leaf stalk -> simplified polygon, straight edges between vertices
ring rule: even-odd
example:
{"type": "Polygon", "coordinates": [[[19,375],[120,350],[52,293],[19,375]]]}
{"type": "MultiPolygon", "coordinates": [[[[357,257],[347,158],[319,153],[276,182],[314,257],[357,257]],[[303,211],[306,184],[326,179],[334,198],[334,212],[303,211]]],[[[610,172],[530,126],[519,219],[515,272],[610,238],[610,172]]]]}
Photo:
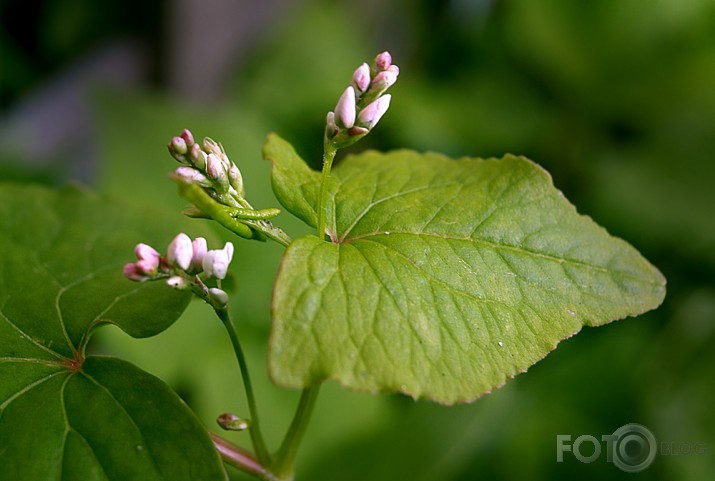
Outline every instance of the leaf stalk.
{"type": "Polygon", "coordinates": [[[325,235],[325,229],[327,213],[326,211],[327,203],[327,186],[333,161],[338,150],[329,142],[325,142],[324,145],[323,164],[321,182],[321,186],[319,200],[319,204],[317,213],[318,217],[316,233],[319,239],[324,239],[325,235]]]}

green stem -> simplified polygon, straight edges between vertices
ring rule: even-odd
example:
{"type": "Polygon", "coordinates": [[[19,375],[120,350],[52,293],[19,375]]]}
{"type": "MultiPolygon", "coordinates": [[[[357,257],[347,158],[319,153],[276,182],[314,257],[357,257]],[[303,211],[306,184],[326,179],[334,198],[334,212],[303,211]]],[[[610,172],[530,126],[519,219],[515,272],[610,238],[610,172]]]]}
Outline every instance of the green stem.
{"type": "Polygon", "coordinates": [[[214,445],[225,462],[245,472],[253,475],[262,479],[270,479],[268,471],[255,459],[251,453],[221,437],[213,433],[210,433],[214,445]]]}
{"type": "Polygon", "coordinates": [[[216,313],[223,323],[227,330],[240,368],[246,395],[250,416],[250,423],[249,432],[259,463],[264,466],[270,465],[270,455],[267,449],[260,429],[259,418],[251,381],[245,357],[242,349],[240,345],[235,326],[227,310],[223,309],[216,309],[216,313]]]}
{"type": "MultiPolygon", "coordinates": [[[[270,471],[280,480],[292,480],[294,475],[294,463],[297,452],[310,420],[319,392],[319,386],[304,388],[295,415],[280,447],[276,453],[270,471]]],[[[326,142],[324,146],[323,163],[318,211],[316,234],[321,239],[325,238],[327,192],[327,187],[333,161],[337,152],[332,143],[326,142]]]]}
{"type": "MultiPolygon", "coordinates": [[[[276,454],[270,471],[280,480],[292,480],[294,476],[294,464],[298,449],[309,423],[319,392],[319,386],[304,388],[295,415],[280,447],[276,454]]],[[[327,187],[333,161],[337,152],[331,143],[326,142],[324,146],[323,163],[317,221],[316,234],[320,239],[324,239],[325,235],[327,194],[327,187]]]]}
{"type": "Polygon", "coordinates": [[[278,479],[291,479],[294,471],[294,463],[298,448],[308,426],[312,412],[318,396],[320,385],[313,387],[305,388],[302,393],[297,409],[292,422],[278,451],[275,456],[272,472],[276,475],[278,479]]]}
{"type": "Polygon", "coordinates": [[[325,233],[326,212],[327,194],[327,186],[333,161],[337,151],[330,142],[326,142],[324,146],[323,165],[322,171],[321,186],[318,210],[317,212],[318,218],[316,233],[319,239],[324,239],[325,233]]]}

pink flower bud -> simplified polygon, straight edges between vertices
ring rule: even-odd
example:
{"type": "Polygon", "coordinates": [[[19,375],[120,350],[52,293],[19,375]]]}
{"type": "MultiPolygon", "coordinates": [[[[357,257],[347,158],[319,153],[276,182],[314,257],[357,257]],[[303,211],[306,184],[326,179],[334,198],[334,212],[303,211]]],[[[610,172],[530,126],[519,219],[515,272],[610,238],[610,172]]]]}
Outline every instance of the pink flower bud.
{"type": "Polygon", "coordinates": [[[218,155],[214,154],[210,154],[206,160],[206,171],[207,175],[218,183],[224,191],[228,189],[228,176],[226,172],[226,168],[218,155]]]}
{"type": "Polygon", "coordinates": [[[135,264],[137,273],[138,272],[148,276],[155,276],[158,272],[158,265],[159,267],[158,261],[156,264],[149,260],[138,260],[135,264]]]}
{"type": "Polygon", "coordinates": [[[174,173],[174,177],[183,182],[188,183],[194,183],[199,185],[203,187],[210,187],[214,184],[200,172],[193,167],[185,166],[181,166],[176,169],[174,173]]]}
{"type": "Polygon", "coordinates": [[[184,129],[181,134],[181,138],[185,141],[186,145],[190,147],[195,143],[193,135],[190,130],[186,129],[184,129]]]}
{"type": "Polygon", "coordinates": [[[168,150],[171,156],[176,160],[181,163],[185,163],[187,160],[185,155],[180,153],[175,149],[173,141],[170,141],[167,145],[168,150]]]}
{"type": "Polygon", "coordinates": [[[370,83],[370,70],[369,66],[364,62],[354,73],[352,78],[353,84],[357,91],[361,93],[365,91],[369,87],[370,83]]]}
{"type": "Polygon", "coordinates": [[[205,137],[203,143],[204,150],[208,153],[213,153],[217,155],[222,155],[223,151],[219,144],[209,137],[205,137]]]}
{"type": "Polygon", "coordinates": [[[390,53],[388,51],[384,51],[376,56],[374,63],[378,71],[383,71],[390,67],[392,62],[392,58],[390,53]]]}
{"type": "Polygon", "coordinates": [[[207,276],[211,277],[212,276],[218,279],[224,279],[227,273],[228,267],[232,259],[234,248],[232,243],[227,242],[222,250],[211,250],[206,253],[203,260],[203,269],[207,276]]]}
{"type": "Polygon", "coordinates": [[[180,154],[186,154],[188,151],[187,145],[185,141],[182,137],[174,136],[171,141],[171,148],[176,152],[180,154]]]}
{"type": "Polygon", "coordinates": [[[147,260],[153,262],[157,267],[159,264],[160,254],[156,250],[150,246],[144,243],[136,244],[135,250],[135,254],[138,260],[147,260]]]}
{"type": "Polygon", "coordinates": [[[189,155],[189,159],[192,164],[198,169],[202,171],[206,168],[207,158],[207,154],[202,150],[200,144],[194,143],[191,147],[189,155]]]}
{"type": "Polygon", "coordinates": [[[220,190],[225,193],[228,189],[229,185],[229,180],[224,163],[221,159],[220,156],[213,153],[210,153],[207,158],[206,172],[210,178],[214,180],[218,185],[220,190]]]}
{"type": "Polygon", "coordinates": [[[335,115],[340,124],[345,128],[349,128],[354,125],[356,114],[356,108],[355,93],[353,87],[349,86],[340,97],[335,109],[335,115]]]}
{"type": "Polygon", "coordinates": [[[201,237],[197,237],[192,243],[192,258],[190,268],[190,272],[200,272],[203,268],[203,260],[207,252],[207,242],[205,238],[201,237]]]}
{"type": "Polygon", "coordinates": [[[358,124],[367,128],[368,129],[372,129],[378,122],[388,109],[391,101],[391,95],[387,94],[377,99],[372,102],[363,109],[361,111],[358,116],[358,124]]]}
{"type": "Polygon", "coordinates": [[[225,175],[225,172],[223,168],[223,165],[219,157],[215,153],[210,153],[207,158],[206,172],[208,176],[215,179],[222,175],[225,175]]]}
{"type": "Polygon", "coordinates": [[[240,171],[235,164],[231,163],[228,173],[229,183],[234,188],[236,192],[240,197],[244,197],[244,189],[242,176],[240,171]]]}
{"type": "Polygon", "coordinates": [[[128,279],[133,281],[140,282],[147,280],[147,276],[138,270],[135,263],[126,263],[123,269],[123,275],[128,279]]]}
{"type": "Polygon", "coordinates": [[[190,266],[193,255],[193,249],[192,242],[188,235],[180,233],[173,239],[168,248],[167,253],[167,260],[170,266],[177,266],[183,270],[187,270],[190,266]]]}
{"type": "Polygon", "coordinates": [[[395,65],[391,65],[388,69],[378,73],[372,80],[372,87],[376,92],[382,93],[395,83],[399,74],[399,68],[395,65]]]}

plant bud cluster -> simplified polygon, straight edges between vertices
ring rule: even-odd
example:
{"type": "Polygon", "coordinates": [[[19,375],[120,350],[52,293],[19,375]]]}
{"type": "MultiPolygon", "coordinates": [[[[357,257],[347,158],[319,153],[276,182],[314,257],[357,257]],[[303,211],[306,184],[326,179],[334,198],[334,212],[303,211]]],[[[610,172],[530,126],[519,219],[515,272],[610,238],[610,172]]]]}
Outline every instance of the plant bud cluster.
{"type": "Polygon", "coordinates": [[[399,68],[393,64],[390,52],[383,52],[376,56],[371,67],[365,62],[355,70],[350,84],[340,97],[334,110],[328,113],[326,119],[324,142],[336,149],[345,147],[357,141],[372,130],[389,108],[391,95],[383,93],[395,83],[399,74],[399,68]]]}
{"type": "Polygon", "coordinates": [[[216,303],[224,306],[228,303],[228,298],[225,292],[217,288],[208,288],[204,285],[199,276],[221,280],[226,277],[230,263],[233,257],[234,247],[231,242],[227,242],[222,249],[208,250],[206,239],[200,236],[193,240],[184,233],[180,233],[169,244],[166,254],[162,255],[152,247],[142,242],[135,247],[135,254],[137,261],[125,264],[123,272],[125,277],[133,281],[142,282],[150,280],[166,279],[167,284],[173,288],[182,290],[198,287],[212,304],[216,303]]]}
{"type": "Polygon", "coordinates": [[[245,195],[242,176],[240,170],[227,156],[222,146],[211,138],[206,137],[201,144],[194,141],[194,135],[186,128],[180,135],[173,137],[168,144],[168,149],[171,155],[183,165],[177,168],[174,173],[174,177],[185,182],[198,184],[206,189],[215,198],[225,204],[235,207],[243,207],[242,199],[245,195]]]}

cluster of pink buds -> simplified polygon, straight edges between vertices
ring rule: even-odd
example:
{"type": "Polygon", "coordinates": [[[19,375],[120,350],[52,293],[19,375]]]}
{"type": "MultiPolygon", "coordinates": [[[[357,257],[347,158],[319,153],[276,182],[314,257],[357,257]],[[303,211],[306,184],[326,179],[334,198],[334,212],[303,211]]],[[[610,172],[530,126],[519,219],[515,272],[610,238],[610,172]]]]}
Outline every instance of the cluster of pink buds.
{"type": "Polygon", "coordinates": [[[193,240],[186,234],[180,233],[172,241],[167,249],[167,253],[163,255],[147,244],[140,243],[135,248],[136,262],[125,264],[123,272],[125,277],[133,281],[142,282],[149,280],[166,279],[167,284],[176,289],[190,289],[215,306],[225,306],[228,300],[226,293],[219,288],[208,288],[203,282],[199,276],[203,274],[205,278],[214,278],[221,280],[226,277],[229,265],[233,257],[234,247],[231,242],[227,242],[222,249],[208,250],[206,239],[199,237],[193,240]]]}
{"type": "Polygon", "coordinates": [[[171,155],[183,165],[175,169],[175,175],[185,181],[191,183],[195,183],[211,191],[212,195],[226,205],[232,205],[236,207],[245,207],[240,200],[244,197],[244,189],[242,175],[236,164],[230,161],[222,146],[210,138],[206,137],[201,144],[194,141],[194,136],[188,129],[184,129],[180,136],[174,136],[168,144],[168,149],[171,155]]]}
{"type": "Polygon", "coordinates": [[[350,145],[370,132],[389,108],[391,96],[384,92],[395,83],[399,74],[399,68],[392,63],[391,55],[386,51],[376,56],[371,66],[364,62],[354,73],[351,83],[342,94],[334,111],[327,114],[325,132],[325,142],[331,144],[336,149],[350,145]]]}
{"type": "Polygon", "coordinates": [[[182,165],[175,169],[171,176],[179,185],[179,193],[193,204],[184,213],[190,217],[209,218],[216,220],[225,227],[244,238],[262,240],[269,238],[287,246],[292,240],[281,230],[267,220],[279,215],[280,210],[275,208],[254,209],[245,198],[243,179],[239,168],[230,160],[221,144],[207,137],[200,143],[196,142],[193,135],[188,129],[184,129],[181,135],[173,137],[168,144],[169,153],[182,165]]]}

